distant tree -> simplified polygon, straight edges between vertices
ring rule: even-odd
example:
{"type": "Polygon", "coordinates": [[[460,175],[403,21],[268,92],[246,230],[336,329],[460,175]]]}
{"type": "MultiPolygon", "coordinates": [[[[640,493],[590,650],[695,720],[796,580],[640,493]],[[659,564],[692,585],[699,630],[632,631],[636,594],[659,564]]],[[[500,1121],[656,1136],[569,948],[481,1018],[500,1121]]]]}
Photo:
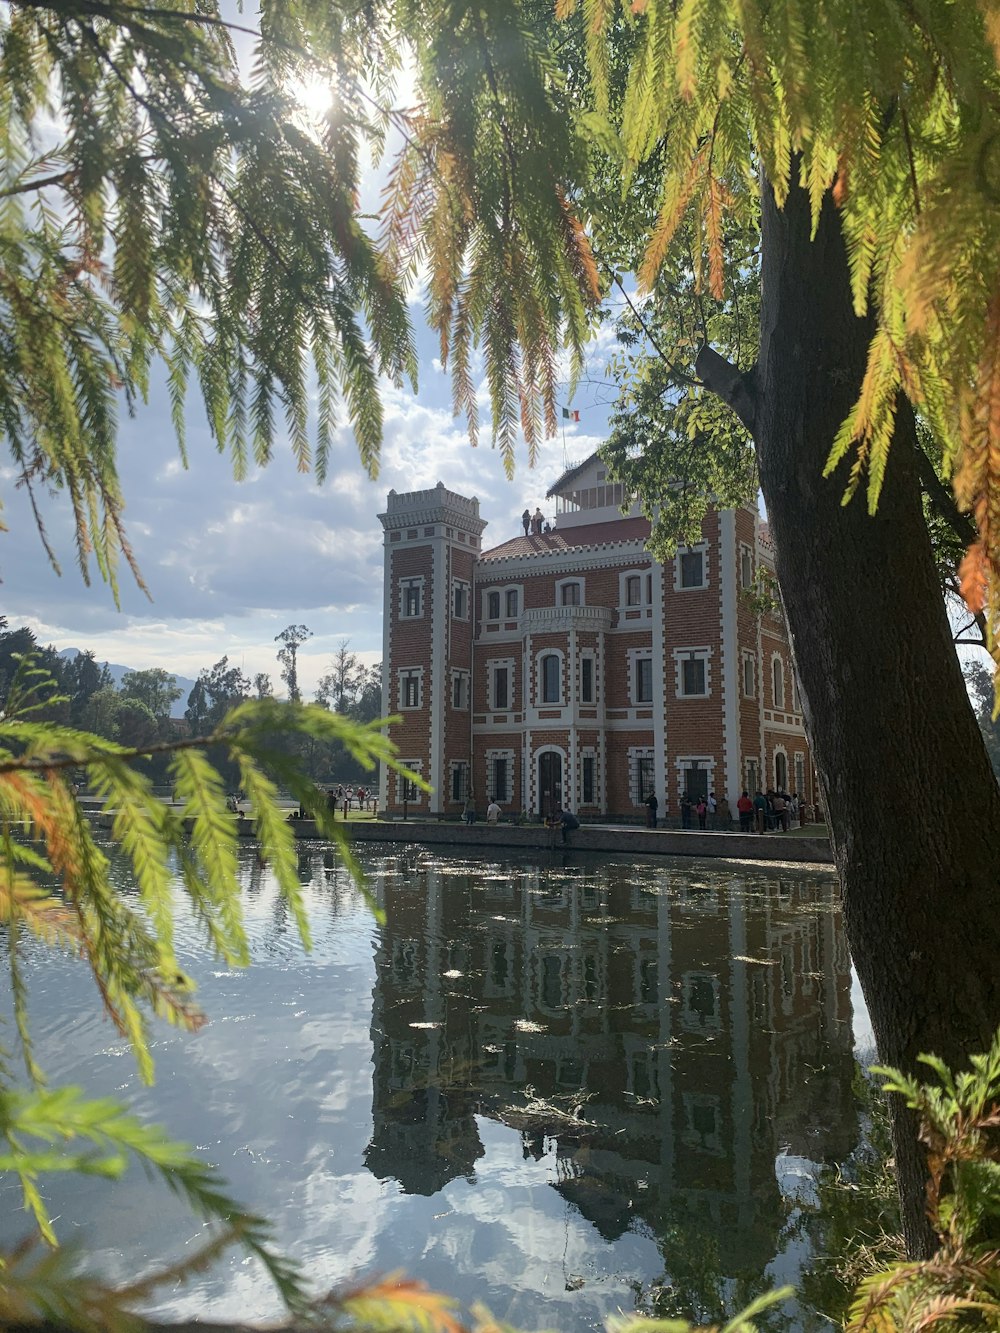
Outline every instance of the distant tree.
{"type": "Polygon", "coordinates": [[[287,686],[289,701],[295,703],[301,702],[301,692],[298,684],[297,667],[297,652],[300,645],[312,636],[312,631],[306,626],[301,624],[285,627],[280,634],[275,636],[275,642],[280,642],[283,646],[278,650],[277,657],[282,666],[281,675],[287,686]]]}
{"type": "Polygon", "coordinates": [[[217,725],[228,710],[247,699],[251,696],[251,683],[242,670],[230,664],[226,654],[209,669],[202,669],[189,695],[185,715],[193,734],[201,734],[217,725]]]}
{"type": "Polygon", "coordinates": [[[266,673],[260,672],[254,675],[252,685],[254,696],[257,700],[273,697],[273,687],[270,675],[266,673]]]}
{"type": "Polygon", "coordinates": [[[176,684],[176,677],[162,668],[153,668],[144,670],[127,672],[123,679],[120,688],[120,693],[123,699],[133,700],[143,703],[156,719],[168,719],[174,702],[181,697],[182,691],[176,684]]]}
{"type": "MultiPolygon", "coordinates": [[[[230,710],[251,697],[251,682],[240,668],[230,665],[226,654],[209,669],[202,669],[189,695],[185,715],[191,734],[195,736],[205,735],[218,726],[230,710]]],[[[208,757],[227,783],[234,786],[238,784],[238,767],[223,746],[214,746],[207,749],[208,757]]]]}
{"type": "Polygon", "coordinates": [[[1000,780],[1000,719],[994,720],[992,714],[995,699],[993,673],[981,662],[974,662],[966,666],[965,672],[971,698],[987,752],[995,774],[1000,780]]]}
{"type": "Polygon", "coordinates": [[[316,701],[340,713],[348,713],[364,683],[364,669],[357,655],[349,651],[349,639],[343,639],[331,662],[329,670],[319,681],[316,694],[316,701]]]}
{"type": "Polygon", "coordinates": [[[113,682],[108,682],[88,696],[82,707],[80,717],[80,725],[88,731],[109,740],[117,740],[117,721],[119,702],[119,696],[117,688],[113,682]]]}
{"type": "Polygon", "coordinates": [[[120,744],[137,749],[151,746],[159,740],[161,735],[160,719],[147,704],[138,698],[125,696],[119,690],[115,718],[116,738],[120,744]]]}
{"type": "Polygon", "coordinates": [[[378,662],[366,668],[362,668],[362,678],[351,709],[351,717],[360,722],[370,722],[383,715],[382,692],[382,663],[378,662]]]}
{"type": "Polygon", "coordinates": [[[70,715],[74,725],[84,725],[83,718],[89,700],[99,690],[114,684],[107,664],[99,665],[92,651],[81,652],[67,664],[64,675],[67,691],[70,697],[70,715]]]}
{"type": "Polygon", "coordinates": [[[68,663],[50,646],[40,648],[33,632],[27,626],[8,631],[5,618],[0,636],[0,705],[5,703],[12,685],[22,663],[30,657],[35,666],[42,669],[43,676],[39,676],[32,690],[36,707],[34,715],[37,720],[68,722],[70,717],[67,685],[65,675],[68,663]]]}

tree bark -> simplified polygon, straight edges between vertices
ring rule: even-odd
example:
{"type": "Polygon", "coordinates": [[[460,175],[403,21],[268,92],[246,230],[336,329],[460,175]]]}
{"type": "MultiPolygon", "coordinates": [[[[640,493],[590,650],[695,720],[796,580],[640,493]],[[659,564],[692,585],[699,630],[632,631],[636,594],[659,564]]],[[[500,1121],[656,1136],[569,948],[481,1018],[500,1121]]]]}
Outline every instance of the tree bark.
{"type": "MultiPolygon", "coordinates": [[[[762,302],[759,362],[748,384],[763,496],[775,545],[777,573],[803,696],[806,724],[827,807],[850,945],[883,1062],[914,1070],[919,1052],[932,1052],[959,1066],[969,1053],[986,1049],[1000,1020],[1000,901],[996,892],[1000,855],[1000,796],[966,692],[940,591],[921,505],[914,424],[908,404],[902,402],[878,513],[870,518],[863,493],[843,507],[846,468],[827,480],[822,475],[833,437],[857,398],[873,324],[853,314],[839,217],[828,196],[815,241],[810,241],[809,197],[796,186],[781,211],[765,187],[762,220],[762,302]]],[[[908,1115],[895,1108],[895,1146],[906,1242],[912,1255],[926,1254],[934,1242],[925,1215],[924,1164],[908,1115]]]]}

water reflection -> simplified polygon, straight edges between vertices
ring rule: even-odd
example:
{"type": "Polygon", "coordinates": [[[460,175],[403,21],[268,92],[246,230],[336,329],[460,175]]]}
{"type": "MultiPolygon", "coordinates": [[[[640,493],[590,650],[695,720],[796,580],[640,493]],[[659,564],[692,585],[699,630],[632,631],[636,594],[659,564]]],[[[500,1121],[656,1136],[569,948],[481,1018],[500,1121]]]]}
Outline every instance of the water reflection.
{"type": "Polygon", "coordinates": [[[628,1231],[648,1231],[663,1255],[664,1276],[633,1288],[638,1304],[660,1313],[680,1311],[707,1318],[782,1276],[766,1272],[780,1254],[789,1209],[774,1166],[779,1153],[814,1161],[845,1159],[855,1143],[849,958],[829,879],[690,872],[610,863],[560,871],[484,869],[429,859],[376,877],[377,895],[387,920],[378,945],[372,1029],[374,1132],[364,1160],[377,1177],[394,1179],[408,1194],[435,1195],[460,1176],[471,1180],[484,1150],[478,1116],[518,1129],[524,1158],[552,1159],[551,1187],[613,1245],[628,1231]]]}
{"type": "MultiPolygon", "coordinates": [[[[197,1036],[156,1028],[157,1088],[141,1088],[126,1048],[96,1013],[91,983],[81,965],[28,946],[24,960],[39,1056],[53,1082],[80,1082],[91,1095],[120,1095],[218,1163],[239,1199],[274,1222],[277,1243],[302,1261],[318,1287],[401,1268],[524,1328],[593,1329],[617,1309],[686,1313],[712,1320],[756,1290],[798,1278],[810,1255],[788,1180],[818,1160],[842,1161],[854,1147],[849,966],[831,874],[667,862],[633,865],[572,856],[547,865],[442,859],[415,848],[398,855],[362,854],[386,924],[377,925],[328,848],[303,843],[298,866],[315,945],[306,955],[269,869],[243,848],[244,911],[255,965],[245,973],[209,959],[191,918],[181,915],[177,956],[196,978],[211,1023],[197,1036]]],[[[116,1183],[64,1178],[46,1187],[62,1238],[83,1234],[90,1257],[112,1279],[123,1280],[184,1252],[201,1225],[137,1170],[116,1183]]],[[[266,1320],[281,1314],[263,1274],[235,1251],[186,1288],[162,1293],[160,1317],[266,1320]]],[[[0,1246],[16,1244],[26,1230],[15,1188],[0,1179],[0,1246]]],[[[823,1328],[798,1305],[768,1327],[823,1328]]],[[[0,1013],[10,1008],[0,960],[0,1013]]]]}

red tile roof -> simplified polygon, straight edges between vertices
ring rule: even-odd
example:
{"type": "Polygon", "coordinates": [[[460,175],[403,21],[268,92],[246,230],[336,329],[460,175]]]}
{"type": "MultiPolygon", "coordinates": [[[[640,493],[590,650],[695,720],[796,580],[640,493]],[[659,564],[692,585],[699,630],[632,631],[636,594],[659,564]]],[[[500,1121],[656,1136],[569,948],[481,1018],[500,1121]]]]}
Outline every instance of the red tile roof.
{"type": "Polygon", "coordinates": [[[643,540],[649,536],[650,526],[647,518],[637,517],[612,520],[599,523],[567,527],[540,535],[518,536],[481,554],[480,560],[493,560],[532,555],[543,555],[548,552],[563,551],[577,547],[643,540]]]}

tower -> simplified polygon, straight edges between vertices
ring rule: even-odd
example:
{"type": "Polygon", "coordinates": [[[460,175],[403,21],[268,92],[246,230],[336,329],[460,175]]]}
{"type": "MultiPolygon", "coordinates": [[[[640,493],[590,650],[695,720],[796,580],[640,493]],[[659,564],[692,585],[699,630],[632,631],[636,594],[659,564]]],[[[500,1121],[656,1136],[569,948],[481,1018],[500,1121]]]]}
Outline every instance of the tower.
{"type": "Polygon", "coordinates": [[[473,571],[486,522],[479,517],[479,501],[448,491],[440,481],[434,489],[405,493],[389,492],[386,512],[378,515],[384,531],[383,713],[403,718],[391,733],[404,764],[429,781],[433,792],[423,793],[399,775],[383,770],[380,808],[392,812],[405,808],[440,816],[447,800],[464,800],[470,793],[472,746],[471,707],[473,613],[472,602],[473,571]]]}

